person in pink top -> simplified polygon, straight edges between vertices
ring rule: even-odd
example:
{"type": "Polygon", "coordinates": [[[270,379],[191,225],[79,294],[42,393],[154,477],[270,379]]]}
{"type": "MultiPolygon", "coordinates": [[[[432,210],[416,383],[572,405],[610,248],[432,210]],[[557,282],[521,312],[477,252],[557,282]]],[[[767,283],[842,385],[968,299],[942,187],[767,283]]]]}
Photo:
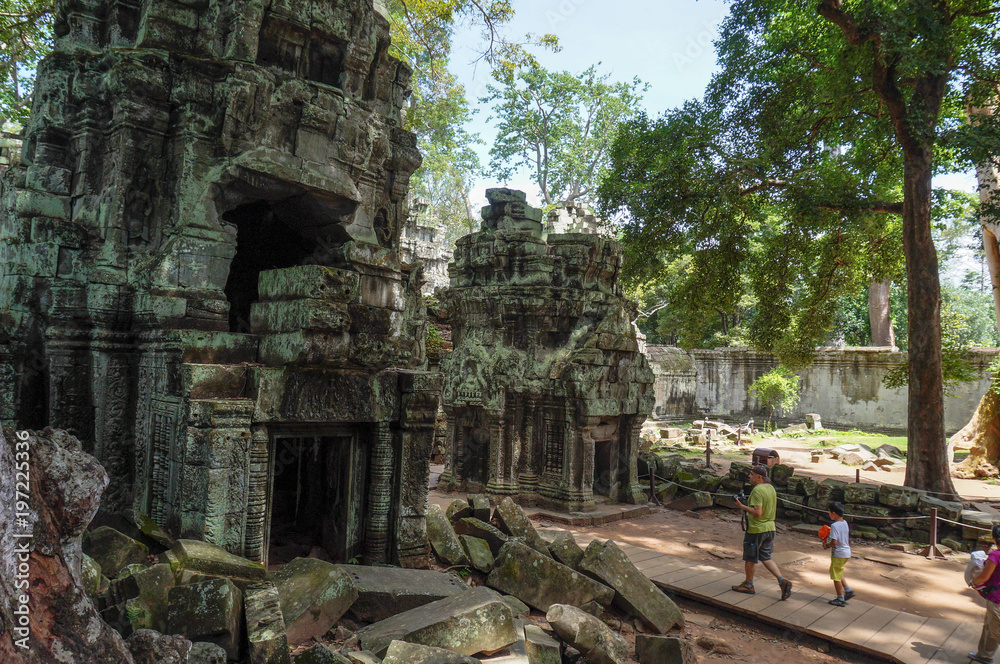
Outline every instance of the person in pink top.
{"type": "Polygon", "coordinates": [[[982,572],[974,578],[971,585],[987,600],[985,617],[977,651],[967,653],[971,661],[983,664],[993,664],[993,656],[1000,643],[1000,525],[994,525],[992,529],[992,535],[996,549],[989,553],[982,572]]]}

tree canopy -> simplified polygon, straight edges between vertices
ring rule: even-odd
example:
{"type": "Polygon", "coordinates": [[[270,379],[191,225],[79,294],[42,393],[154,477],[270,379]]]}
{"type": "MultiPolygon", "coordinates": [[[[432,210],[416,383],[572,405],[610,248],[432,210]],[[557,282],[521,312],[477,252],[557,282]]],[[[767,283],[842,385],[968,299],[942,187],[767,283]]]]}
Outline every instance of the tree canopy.
{"type": "Polygon", "coordinates": [[[900,2],[821,0],[734,0],[717,44],[720,66],[703,102],[694,102],[655,121],[642,117],[623,133],[613,152],[613,176],[604,180],[600,192],[606,212],[617,214],[633,256],[647,257],[631,276],[648,279],[680,246],[690,252],[705,276],[737,290],[741,265],[751,265],[748,277],[768,315],[756,318],[749,336],[758,345],[779,349],[787,338],[802,340],[831,324],[829,297],[848,293],[862,279],[885,277],[900,269],[896,256],[904,255],[908,293],[909,449],[906,485],[953,493],[945,456],[941,367],[940,291],[937,256],[931,235],[933,174],[954,169],[960,157],[975,163],[999,154],[995,119],[991,114],[975,125],[964,122],[966,106],[990,107],[997,90],[997,9],[985,0],[904,0],[900,2]]]}
{"type": "Polygon", "coordinates": [[[34,79],[34,71],[38,63],[51,48],[53,3],[49,0],[0,0],[0,128],[8,130],[19,130],[29,115],[34,79]]]}
{"type": "Polygon", "coordinates": [[[497,120],[497,136],[491,151],[490,173],[501,181],[508,180],[518,169],[525,168],[532,173],[546,205],[589,196],[607,167],[609,148],[621,123],[635,113],[645,87],[636,77],[629,83],[609,81],[609,74],[600,75],[593,65],[577,76],[565,71],[552,73],[535,62],[511,71],[502,71],[498,78],[499,86],[487,86],[488,94],[481,101],[494,105],[492,118],[497,120]]]}

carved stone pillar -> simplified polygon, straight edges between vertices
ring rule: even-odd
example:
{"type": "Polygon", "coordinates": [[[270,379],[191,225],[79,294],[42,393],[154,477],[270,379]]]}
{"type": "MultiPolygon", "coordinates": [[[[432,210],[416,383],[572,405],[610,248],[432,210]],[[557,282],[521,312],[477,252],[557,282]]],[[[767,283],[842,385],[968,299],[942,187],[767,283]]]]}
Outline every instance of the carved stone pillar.
{"type": "Polygon", "coordinates": [[[50,372],[49,393],[49,426],[66,430],[81,441],[85,451],[94,452],[94,406],[91,381],[92,375],[89,347],[89,330],[72,330],[65,328],[48,328],[46,350],[50,372]]]}
{"type": "Polygon", "coordinates": [[[521,447],[524,469],[519,478],[520,489],[522,493],[533,493],[537,490],[538,478],[537,465],[538,453],[536,449],[535,430],[537,400],[527,396],[523,402],[523,410],[521,447]]]}
{"type": "Polygon", "coordinates": [[[244,557],[267,565],[270,524],[270,505],[273,464],[273,447],[270,443],[270,437],[265,426],[255,425],[251,428],[250,461],[245,532],[244,557]]]}
{"type": "Polygon", "coordinates": [[[393,451],[392,434],[389,421],[381,421],[375,424],[375,431],[371,447],[371,456],[368,503],[367,507],[368,519],[365,534],[365,543],[364,564],[368,565],[388,562],[389,519],[393,496],[392,490],[393,451]]]}

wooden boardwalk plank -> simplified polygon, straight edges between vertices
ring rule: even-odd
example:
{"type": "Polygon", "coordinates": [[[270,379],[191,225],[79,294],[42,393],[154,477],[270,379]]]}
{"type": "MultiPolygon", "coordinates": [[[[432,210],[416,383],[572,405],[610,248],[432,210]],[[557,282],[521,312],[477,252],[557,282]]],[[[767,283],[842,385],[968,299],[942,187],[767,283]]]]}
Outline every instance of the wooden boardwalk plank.
{"type": "Polygon", "coordinates": [[[697,594],[697,589],[702,586],[717,582],[721,579],[730,577],[731,573],[727,571],[715,568],[710,571],[700,574],[673,581],[671,584],[675,589],[697,594]]]}
{"type": "Polygon", "coordinates": [[[805,629],[819,621],[830,612],[839,608],[829,604],[829,600],[835,597],[829,594],[821,594],[800,610],[790,615],[785,619],[786,623],[794,627],[805,629]]]}
{"type": "Polygon", "coordinates": [[[653,579],[662,575],[682,569],[687,568],[691,566],[690,562],[686,563],[686,564],[673,561],[668,562],[664,562],[658,565],[640,571],[648,577],[648,578],[653,579]]]}
{"type": "Polygon", "coordinates": [[[673,585],[684,579],[713,571],[717,569],[706,565],[691,565],[668,572],[656,575],[655,580],[658,580],[669,585],[673,585]]]}
{"type": "Polygon", "coordinates": [[[781,601],[759,611],[759,615],[773,622],[784,623],[786,618],[792,614],[803,609],[819,597],[816,593],[805,591],[795,591],[787,600],[781,601]]]}
{"type": "Polygon", "coordinates": [[[622,547],[632,562],[637,565],[641,562],[646,560],[659,558],[665,555],[663,553],[647,549],[643,549],[638,547],[631,547],[628,549],[622,547]]]}
{"type": "Polygon", "coordinates": [[[893,655],[896,660],[902,664],[926,664],[942,646],[952,634],[962,623],[961,621],[934,618],[927,621],[916,634],[912,635],[908,643],[904,643],[893,655]]]}
{"type": "Polygon", "coordinates": [[[982,625],[977,623],[965,622],[958,626],[932,658],[928,660],[927,664],[968,664],[969,660],[967,655],[968,651],[975,651],[977,647],[982,625]]]}
{"type": "Polygon", "coordinates": [[[658,566],[671,565],[676,567],[687,566],[691,566],[691,561],[681,561],[673,557],[660,554],[659,556],[648,558],[635,564],[640,571],[645,571],[658,566]]]}
{"type": "Polygon", "coordinates": [[[891,656],[905,643],[909,643],[912,636],[927,622],[928,618],[905,613],[901,613],[860,645],[861,648],[876,653],[891,656]]]}
{"type": "Polygon", "coordinates": [[[815,636],[828,639],[834,636],[861,616],[874,608],[874,605],[861,601],[853,600],[836,612],[831,612],[826,615],[823,621],[819,621],[810,626],[807,632],[815,636]]]}
{"type": "Polygon", "coordinates": [[[711,599],[715,603],[731,604],[735,601],[740,601],[746,596],[732,591],[731,587],[741,582],[745,576],[741,573],[725,573],[727,574],[708,584],[692,589],[688,594],[694,597],[699,598],[711,599]]]}
{"type": "Polygon", "coordinates": [[[833,639],[839,642],[857,645],[865,641],[895,618],[900,615],[899,611],[885,607],[875,606],[835,635],[833,639]]]}

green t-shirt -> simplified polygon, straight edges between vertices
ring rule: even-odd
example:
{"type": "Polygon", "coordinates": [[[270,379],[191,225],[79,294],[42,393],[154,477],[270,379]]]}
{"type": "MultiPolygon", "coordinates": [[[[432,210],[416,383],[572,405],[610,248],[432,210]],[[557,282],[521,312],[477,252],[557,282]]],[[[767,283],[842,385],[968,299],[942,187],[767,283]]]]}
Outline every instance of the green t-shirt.
{"type": "Polygon", "coordinates": [[[753,534],[771,531],[775,531],[775,516],[777,500],[775,488],[770,483],[761,483],[754,487],[749,497],[748,506],[752,507],[762,505],[762,512],[760,517],[755,517],[748,513],[748,522],[747,533],[753,534]]]}

